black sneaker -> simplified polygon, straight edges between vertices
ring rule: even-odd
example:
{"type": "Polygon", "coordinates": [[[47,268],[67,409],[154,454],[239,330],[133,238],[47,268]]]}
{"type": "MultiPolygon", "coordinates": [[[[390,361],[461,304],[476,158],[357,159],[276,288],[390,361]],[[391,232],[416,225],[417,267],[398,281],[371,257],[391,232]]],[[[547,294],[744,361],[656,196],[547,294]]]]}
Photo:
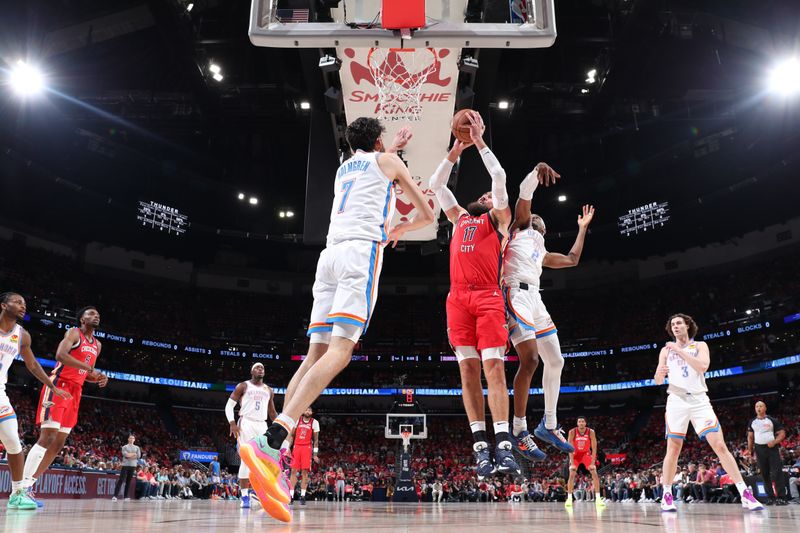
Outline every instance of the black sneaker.
{"type": "Polygon", "coordinates": [[[495,451],[495,463],[497,472],[504,474],[520,474],[520,468],[515,459],[512,450],[497,447],[495,451]]]}
{"type": "Polygon", "coordinates": [[[778,506],[784,506],[788,505],[788,502],[782,499],[779,498],[775,500],[775,505],[778,506]]]}
{"type": "Polygon", "coordinates": [[[301,506],[305,506],[306,505],[306,501],[305,497],[301,497],[300,500],[300,504],[301,506]]]}
{"type": "Polygon", "coordinates": [[[765,505],[770,506],[774,505],[776,501],[771,498],[769,498],[765,503],[765,505]]]}

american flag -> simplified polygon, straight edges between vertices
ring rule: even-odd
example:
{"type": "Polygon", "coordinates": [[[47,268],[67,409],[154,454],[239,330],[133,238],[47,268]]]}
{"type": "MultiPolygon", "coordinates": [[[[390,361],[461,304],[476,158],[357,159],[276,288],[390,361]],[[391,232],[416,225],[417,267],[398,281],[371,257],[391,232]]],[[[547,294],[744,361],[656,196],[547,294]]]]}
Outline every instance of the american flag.
{"type": "Polygon", "coordinates": [[[277,9],[276,11],[277,19],[283,23],[309,23],[309,9],[277,9]]]}

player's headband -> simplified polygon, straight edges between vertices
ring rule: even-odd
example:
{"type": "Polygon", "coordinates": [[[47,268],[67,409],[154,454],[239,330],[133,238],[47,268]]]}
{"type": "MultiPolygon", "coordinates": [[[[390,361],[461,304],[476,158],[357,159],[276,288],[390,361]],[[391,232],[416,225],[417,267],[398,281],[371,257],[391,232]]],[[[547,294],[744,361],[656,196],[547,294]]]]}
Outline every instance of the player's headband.
{"type": "Polygon", "coordinates": [[[264,365],[262,363],[258,362],[256,363],[254,363],[251,368],[251,372],[258,366],[264,368],[264,365]]]}

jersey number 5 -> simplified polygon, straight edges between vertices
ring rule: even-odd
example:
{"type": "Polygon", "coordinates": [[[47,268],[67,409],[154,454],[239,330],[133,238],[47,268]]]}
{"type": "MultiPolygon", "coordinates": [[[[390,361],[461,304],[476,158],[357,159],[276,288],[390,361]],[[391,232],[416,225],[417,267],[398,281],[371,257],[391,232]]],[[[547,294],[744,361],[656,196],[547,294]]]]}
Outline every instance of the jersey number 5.
{"type": "Polygon", "coordinates": [[[343,196],[338,209],[338,213],[342,213],[345,209],[351,190],[356,180],[354,179],[342,182],[342,190],[343,196]]]}

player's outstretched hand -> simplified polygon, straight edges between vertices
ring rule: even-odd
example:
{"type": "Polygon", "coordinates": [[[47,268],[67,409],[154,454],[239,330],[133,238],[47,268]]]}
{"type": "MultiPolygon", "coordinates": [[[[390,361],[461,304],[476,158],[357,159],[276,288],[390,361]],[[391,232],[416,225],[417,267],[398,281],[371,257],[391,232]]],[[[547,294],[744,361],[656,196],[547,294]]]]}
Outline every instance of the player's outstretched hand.
{"type": "Polygon", "coordinates": [[[470,137],[473,143],[480,145],[483,141],[482,137],[486,128],[483,120],[479,113],[475,111],[473,111],[467,114],[469,121],[470,137]]]}
{"type": "Polygon", "coordinates": [[[231,421],[230,423],[229,421],[230,429],[230,435],[234,437],[237,441],[240,435],[240,429],[238,425],[235,422],[231,421]]]}
{"type": "Polygon", "coordinates": [[[404,126],[397,132],[390,148],[388,152],[394,153],[400,150],[404,149],[408,142],[412,139],[413,135],[409,127],[404,126]]]}
{"type": "Polygon", "coordinates": [[[398,241],[406,232],[408,226],[408,222],[402,222],[393,227],[390,231],[388,235],[387,243],[391,243],[392,248],[395,248],[398,241]]]}
{"type": "Polygon", "coordinates": [[[54,388],[53,393],[63,399],[67,399],[68,400],[72,398],[72,395],[67,391],[63,389],[58,388],[54,388]]]}
{"type": "Polygon", "coordinates": [[[551,184],[555,184],[557,179],[558,179],[562,176],[546,163],[541,162],[536,165],[534,170],[537,171],[538,183],[548,188],[551,184]]]}
{"type": "Polygon", "coordinates": [[[595,208],[591,205],[584,205],[582,209],[582,214],[578,216],[577,222],[580,228],[584,228],[588,226],[591,222],[595,213],[595,208]]]}

